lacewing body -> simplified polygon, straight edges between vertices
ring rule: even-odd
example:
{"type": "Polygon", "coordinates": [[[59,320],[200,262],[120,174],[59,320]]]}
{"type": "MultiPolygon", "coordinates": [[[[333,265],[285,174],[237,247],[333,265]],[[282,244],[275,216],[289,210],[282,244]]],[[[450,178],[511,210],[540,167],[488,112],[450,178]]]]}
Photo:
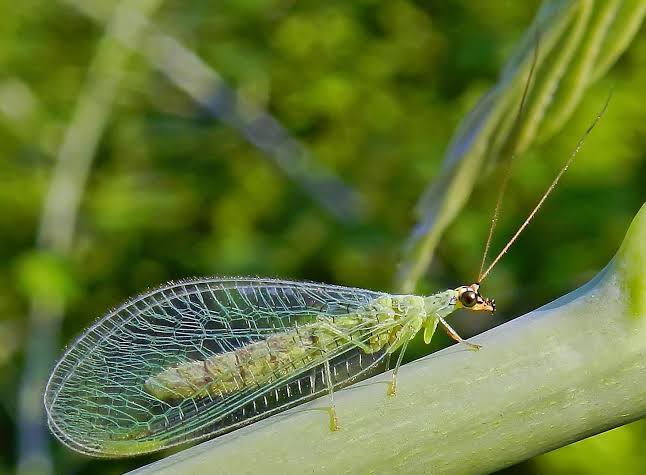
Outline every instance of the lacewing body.
{"type": "Polygon", "coordinates": [[[55,367],[46,388],[45,403],[50,428],[61,441],[74,450],[100,458],[141,454],[221,434],[387,369],[387,355],[404,346],[421,329],[428,343],[439,322],[455,339],[461,340],[443,319],[459,307],[493,312],[494,302],[480,296],[477,283],[428,296],[398,295],[323,284],[262,279],[237,279],[207,278],[171,283],[130,300],[102,317],[70,346],[55,367]]]}

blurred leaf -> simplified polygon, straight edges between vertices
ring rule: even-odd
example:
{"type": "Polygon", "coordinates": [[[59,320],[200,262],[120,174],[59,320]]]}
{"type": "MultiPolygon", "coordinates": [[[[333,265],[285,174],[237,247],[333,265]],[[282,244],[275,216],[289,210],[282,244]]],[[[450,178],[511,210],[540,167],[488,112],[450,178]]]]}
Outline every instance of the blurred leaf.
{"type": "Polygon", "coordinates": [[[525,151],[535,140],[540,126],[543,140],[557,132],[572,114],[592,80],[599,77],[592,72],[607,69],[629,43],[641,23],[646,12],[643,3],[614,1],[572,0],[546,0],[521,42],[517,52],[503,70],[500,80],[480,101],[459,128],[449,147],[442,172],[421,196],[417,206],[418,222],[407,241],[396,282],[396,288],[403,292],[413,292],[421,276],[430,263],[440,238],[465,204],[475,184],[499,157],[508,159],[525,151]],[[527,80],[529,66],[535,49],[538,53],[537,66],[526,106],[519,123],[515,123],[523,87],[527,80]],[[625,21],[628,34],[618,34],[618,21],[625,21]]]}

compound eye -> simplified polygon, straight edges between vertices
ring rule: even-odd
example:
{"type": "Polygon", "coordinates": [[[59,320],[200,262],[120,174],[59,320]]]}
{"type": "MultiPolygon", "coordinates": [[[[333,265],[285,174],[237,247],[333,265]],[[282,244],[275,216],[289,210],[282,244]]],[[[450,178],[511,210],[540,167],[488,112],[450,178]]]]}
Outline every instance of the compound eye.
{"type": "Polygon", "coordinates": [[[466,308],[472,307],[476,304],[477,298],[477,293],[471,290],[468,290],[461,294],[460,299],[460,301],[464,307],[468,307],[466,308]]]}

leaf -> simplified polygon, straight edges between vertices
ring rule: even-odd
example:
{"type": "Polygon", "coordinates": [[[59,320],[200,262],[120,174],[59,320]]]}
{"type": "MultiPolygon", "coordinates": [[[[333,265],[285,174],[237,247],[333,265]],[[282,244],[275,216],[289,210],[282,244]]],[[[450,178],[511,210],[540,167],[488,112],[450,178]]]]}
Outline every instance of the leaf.
{"type": "Polygon", "coordinates": [[[443,167],[438,177],[421,195],[416,210],[418,220],[412,231],[404,249],[395,285],[400,292],[413,292],[420,278],[431,262],[435,248],[444,232],[465,205],[475,184],[499,158],[508,160],[526,150],[539,139],[545,140],[557,132],[570,117],[583,98],[586,89],[604,73],[630,43],[646,13],[643,2],[609,2],[549,0],[545,1],[508,64],[504,67],[499,81],[480,101],[459,127],[447,150],[443,167]],[[535,72],[525,110],[519,118],[517,113],[535,50],[538,54],[535,72]]]}

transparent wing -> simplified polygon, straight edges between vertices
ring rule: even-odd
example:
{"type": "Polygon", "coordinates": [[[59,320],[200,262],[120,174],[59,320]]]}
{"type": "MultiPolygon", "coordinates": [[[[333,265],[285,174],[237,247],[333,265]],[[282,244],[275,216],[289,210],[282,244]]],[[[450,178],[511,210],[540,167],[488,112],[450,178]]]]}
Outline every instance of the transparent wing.
{"type": "Polygon", "coordinates": [[[331,361],[334,385],[341,386],[382,369],[384,347],[369,353],[357,349],[357,341],[367,340],[379,332],[379,322],[366,319],[349,320],[348,316],[363,312],[374,300],[388,294],[323,284],[262,279],[233,279],[211,278],[172,283],[134,298],[102,317],[70,346],[52,372],[44,395],[50,428],[61,441],[75,450],[94,456],[114,456],[139,454],[224,432],[292,406],[303,400],[315,397],[326,389],[322,374],[323,354],[331,361]],[[328,337],[324,353],[300,340],[317,341],[311,323],[336,320],[355,324],[353,341],[341,336],[328,337]],[[228,360],[236,377],[213,382],[211,365],[221,365],[228,360]],[[280,346],[276,354],[282,359],[267,372],[258,366],[271,357],[278,340],[280,346]],[[159,391],[150,391],[150,381],[161,381],[159,391]]]}

